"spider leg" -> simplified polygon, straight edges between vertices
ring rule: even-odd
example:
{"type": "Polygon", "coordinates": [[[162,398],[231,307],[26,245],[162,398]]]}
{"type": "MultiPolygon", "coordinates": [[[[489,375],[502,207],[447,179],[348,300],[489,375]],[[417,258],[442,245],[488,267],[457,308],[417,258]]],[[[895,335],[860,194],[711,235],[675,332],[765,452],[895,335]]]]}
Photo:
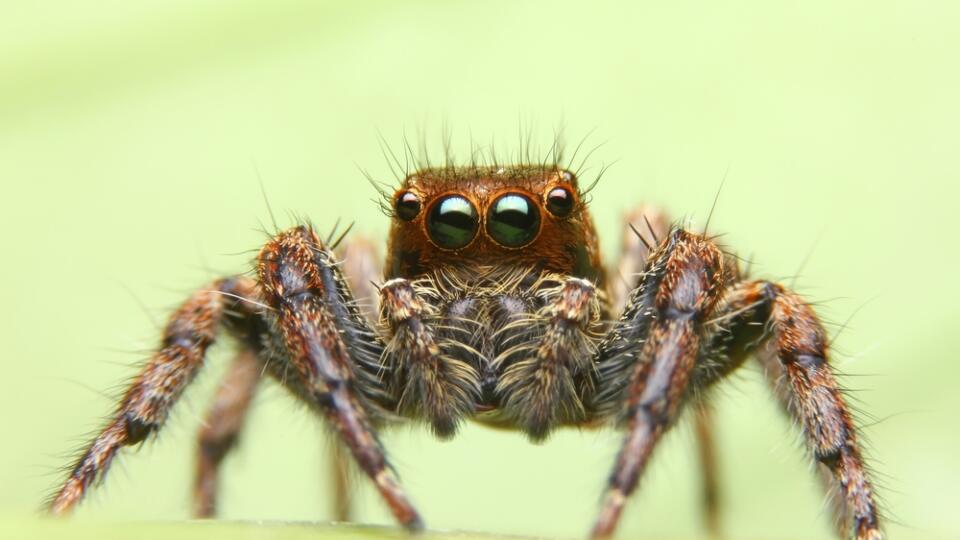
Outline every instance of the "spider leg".
{"type": "Polygon", "coordinates": [[[454,435],[462,418],[473,414],[480,395],[479,375],[474,367],[441,348],[428,321],[436,319],[432,307],[422,299],[410,281],[402,278],[395,278],[383,284],[380,291],[382,319],[387,325],[391,336],[386,353],[387,363],[393,370],[391,387],[399,396],[397,410],[404,416],[427,419],[436,435],[441,438],[448,438],[454,435]]]}
{"type": "MultiPolygon", "coordinates": [[[[671,221],[666,212],[654,206],[642,204],[623,214],[624,227],[617,273],[609,279],[613,313],[621,313],[626,308],[631,293],[638,284],[653,249],[669,234],[671,221]]],[[[697,407],[694,417],[694,431],[700,465],[701,497],[705,525],[714,537],[720,537],[720,509],[721,505],[716,450],[713,434],[712,410],[704,403],[697,407]]]]}
{"type": "Polygon", "coordinates": [[[342,248],[338,250],[337,256],[341,263],[342,272],[351,289],[359,307],[367,320],[374,322],[378,320],[379,314],[379,296],[377,288],[374,284],[382,281],[383,277],[382,261],[376,246],[370,239],[360,236],[353,236],[345,241],[342,248]]]}
{"type": "Polygon", "coordinates": [[[625,501],[634,490],[656,444],[677,417],[684,400],[699,356],[703,323],[710,317],[729,277],[722,252],[702,236],[677,229],[673,231],[652,255],[639,285],[634,291],[623,315],[600,348],[597,364],[601,385],[596,406],[599,412],[614,415],[626,426],[626,435],[609,480],[598,518],[592,531],[592,538],[605,538],[611,536],[619,520],[625,501]]]}
{"type": "Polygon", "coordinates": [[[620,258],[617,267],[617,273],[609,280],[613,313],[621,313],[626,306],[631,293],[634,289],[653,249],[670,233],[670,220],[668,215],[658,208],[647,205],[640,205],[623,215],[623,221],[626,225],[621,242],[620,258]]]}
{"type": "MultiPolygon", "coordinates": [[[[848,530],[852,519],[847,502],[843,497],[836,496],[841,492],[841,488],[829,467],[815,466],[820,478],[822,491],[827,495],[834,526],[839,537],[844,538],[848,536],[848,530]]],[[[776,355],[768,354],[767,350],[759,350],[754,355],[763,370],[767,383],[777,400],[783,412],[790,418],[796,418],[791,409],[791,401],[790,390],[784,382],[786,378],[785,370],[776,355]]]]}
{"type": "Polygon", "coordinates": [[[848,537],[850,524],[857,540],[880,540],[883,536],[879,526],[879,513],[858,442],[854,422],[828,362],[828,342],[825,331],[812,308],[797,295],[778,284],[762,281],[739,283],[726,297],[715,318],[712,351],[716,368],[702,376],[703,382],[708,384],[721,378],[742,363],[744,357],[751,353],[761,359],[782,403],[802,427],[812,458],[819,464],[836,496],[836,512],[842,535],[848,537]]]}
{"type": "MultiPolygon", "coordinates": [[[[202,518],[215,516],[219,466],[236,444],[264,366],[257,354],[258,346],[243,348],[231,365],[219,388],[199,434],[194,487],[194,516],[202,518]]],[[[359,306],[367,317],[375,316],[378,300],[373,282],[378,279],[379,263],[375,247],[364,239],[355,237],[346,242],[341,252],[343,272],[352,290],[361,302],[359,306]]],[[[330,452],[329,476],[332,480],[332,516],[335,521],[349,521],[349,468],[352,462],[338,441],[330,452]]],[[[250,336],[241,336],[241,340],[249,342],[250,336]]]]}
{"type": "MultiPolygon", "coordinates": [[[[375,244],[368,238],[354,235],[347,240],[337,254],[342,263],[342,271],[363,313],[369,321],[376,321],[379,313],[379,296],[374,284],[382,280],[382,264],[375,244]]],[[[329,477],[333,479],[331,486],[331,509],[334,522],[351,522],[351,505],[352,493],[350,479],[351,460],[345,448],[338,442],[333,444],[328,455],[328,464],[329,477]]]]}
{"type": "Polygon", "coordinates": [[[365,366],[380,370],[379,359],[382,345],[376,335],[370,331],[353,301],[333,254],[325,247],[311,228],[302,226],[281,233],[265,245],[258,257],[258,272],[264,301],[274,309],[267,314],[274,328],[280,350],[286,355],[285,362],[267,364],[286,387],[312,405],[325,418],[347,447],[363,472],[370,478],[397,520],[410,531],[422,529],[422,521],[389,466],[373,426],[377,393],[377,371],[367,373],[365,366]]]}
{"type": "Polygon", "coordinates": [[[213,344],[220,323],[229,323],[232,311],[242,312],[249,309],[242,300],[255,295],[253,282],[244,278],[231,278],[216,281],[208,288],[197,291],[172,314],[164,330],[160,348],[147,362],[123,395],[111,420],[88,446],[75,464],[63,485],[48,503],[50,513],[61,515],[69,513],[93,485],[104,477],[113,459],[122,447],[138,444],[160,428],[166,419],[171,408],[201,367],[207,350],[213,344]]]}
{"type": "Polygon", "coordinates": [[[262,364],[254,351],[246,348],[240,351],[230,366],[216,393],[213,404],[208,412],[198,438],[198,442],[194,488],[194,516],[202,519],[215,516],[219,468],[222,461],[235,446],[261,375],[262,364]]]}
{"type": "Polygon", "coordinates": [[[696,408],[694,415],[694,426],[698,452],[698,458],[701,469],[701,491],[704,525],[714,539],[721,537],[719,478],[716,451],[716,447],[713,434],[714,416],[712,409],[706,404],[699,404],[696,408]]]}

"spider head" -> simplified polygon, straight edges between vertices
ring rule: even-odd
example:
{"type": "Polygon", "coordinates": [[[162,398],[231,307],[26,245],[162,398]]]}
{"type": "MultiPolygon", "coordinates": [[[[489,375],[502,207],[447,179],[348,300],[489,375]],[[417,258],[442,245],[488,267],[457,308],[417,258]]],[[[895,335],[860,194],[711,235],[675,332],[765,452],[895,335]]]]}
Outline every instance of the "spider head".
{"type": "Polygon", "coordinates": [[[413,277],[442,266],[511,265],[539,266],[545,270],[596,280],[603,278],[594,227],[574,174],[553,165],[518,165],[507,167],[452,167],[423,169],[407,177],[391,198],[392,224],[388,249],[387,277],[413,277]]]}

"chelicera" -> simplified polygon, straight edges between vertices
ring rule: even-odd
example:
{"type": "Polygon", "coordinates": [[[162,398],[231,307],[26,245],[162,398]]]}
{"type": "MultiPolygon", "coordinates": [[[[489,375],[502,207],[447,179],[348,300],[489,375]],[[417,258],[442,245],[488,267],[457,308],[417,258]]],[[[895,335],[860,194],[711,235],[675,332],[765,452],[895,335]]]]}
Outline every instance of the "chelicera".
{"type": "MultiPolygon", "coordinates": [[[[197,516],[214,514],[218,465],[235,442],[261,374],[272,377],[322,417],[381,495],[400,524],[413,532],[423,527],[420,517],[389,465],[377,432],[396,421],[422,421],[440,438],[452,437],[465,420],[521,431],[538,443],[563,426],[614,426],[625,434],[590,536],[609,538],[657,443],[686,408],[696,413],[701,444],[709,445],[709,421],[702,402],[703,393],[753,357],[762,364],[786,409],[803,429],[812,460],[827,474],[844,534],[862,540],[882,539],[877,507],[849,410],[829,364],[827,335],[809,303],[777,282],[743,279],[737,261],[705,235],[669,225],[663,214],[647,208],[633,213],[615,272],[604,266],[591,216],[575,175],[554,164],[425,168],[405,176],[396,192],[383,194],[392,219],[384,265],[371,243],[356,237],[339,246],[324,241],[306,224],[276,234],[259,250],[253,278],[237,276],[220,279],[193,294],[171,315],[158,348],[125,393],[109,423],[88,446],[48,506],[54,514],[67,514],[106,472],[117,451],[157,433],[222,329],[237,340],[240,348],[200,435],[195,492],[197,516]]],[[[709,459],[705,485],[713,489],[709,459]]]]}

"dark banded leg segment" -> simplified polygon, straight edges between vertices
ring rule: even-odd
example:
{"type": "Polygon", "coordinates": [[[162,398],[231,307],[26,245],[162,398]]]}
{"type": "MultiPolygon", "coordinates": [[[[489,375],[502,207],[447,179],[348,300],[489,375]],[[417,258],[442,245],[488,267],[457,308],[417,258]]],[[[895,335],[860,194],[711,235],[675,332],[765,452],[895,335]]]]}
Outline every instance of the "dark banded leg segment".
{"type": "MultiPolygon", "coordinates": [[[[616,267],[618,273],[610,279],[611,298],[614,313],[621,313],[627,305],[631,294],[642,277],[652,250],[669,235],[671,221],[666,213],[654,206],[640,205],[623,215],[622,237],[619,262],[616,267]]],[[[697,406],[693,420],[698,459],[701,471],[701,501],[704,523],[713,538],[720,538],[720,519],[721,501],[716,450],[713,432],[713,412],[706,404],[697,406]]]]}
{"type": "Polygon", "coordinates": [[[253,281],[243,278],[232,278],[215,282],[210,288],[197,291],[172,314],[164,330],[160,348],[147,362],[126,391],[111,420],[90,444],[73,467],[68,478],[48,504],[51,513],[61,515],[69,513],[93,485],[104,477],[113,459],[121,448],[140,443],[159,430],[167,418],[170,410],[202,366],[207,350],[213,344],[221,323],[250,310],[243,299],[255,296],[253,281]]]}
{"type": "MultiPolygon", "coordinates": [[[[377,244],[371,238],[355,235],[351,235],[336,253],[342,263],[342,270],[363,315],[371,322],[377,321],[379,314],[379,296],[375,284],[383,280],[382,261],[378,254],[377,244]]],[[[337,522],[351,522],[352,491],[351,478],[352,459],[347,449],[337,440],[328,445],[327,468],[327,478],[333,479],[330,483],[330,507],[332,519],[337,522]]]]}
{"type": "Polygon", "coordinates": [[[754,353],[760,358],[777,390],[777,394],[790,413],[803,428],[807,447],[820,468],[828,472],[843,536],[864,540],[879,540],[883,538],[873,489],[863,461],[852,416],[828,362],[828,345],[827,334],[810,306],[794,293],[775,283],[757,281],[738,284],[732,291],[716,318],[721,329],[716,335],[726,334],[730,363],[715,373],[714,378],[720,378],[739,364],[745,354],[754,353]]]}
{"type": "Polygon", "coordinates": [[[372,481],[399,523],[409,530],[422,530],[422,521],[388,465],[383,448],[377,438],[370,417],[371,403],[361,398],[360,387],[364,382],[357,376],[358,368],[363,362],[352,356],[362,353],[360,338],[368,344],[377,342],[362,325],[358,313],[351,313],[352,299],[334,258],[309,227],[298,227],[280,234],[262,249],[258,258],[258,269],[264,301],[275,310],[270,315],[288,356],[284,368],[273,368],[276,376],[295,393],[303,398],[322,414],[347,447],[360,468],[372,481]],[[350,350],[344,341],[351,340],[350,350]]]}
{"type": "Polygon", "coordinates": [[[610,363],[613,372],[627,369],[628,383],[621,397],[623,406],[620,415],[626,427],[626,435],[609,480],[599,515],[591,534],[594,539],[612,537],[627,498],[632,494],[656,444],[678,416],[682,402],[688,396],[688,389],[700,351],[700,338],[704,321],[710,317],[727,280],[722,252],[701,236],[676,229],[653,255],[648,269],[613,333],[613,338],[601,348],[600,364],[610,363]],[[609,354],[626,355],[624,359],[606,359],[609,354]],[[651,318],[649,323],[634,322],[651,318]]]}

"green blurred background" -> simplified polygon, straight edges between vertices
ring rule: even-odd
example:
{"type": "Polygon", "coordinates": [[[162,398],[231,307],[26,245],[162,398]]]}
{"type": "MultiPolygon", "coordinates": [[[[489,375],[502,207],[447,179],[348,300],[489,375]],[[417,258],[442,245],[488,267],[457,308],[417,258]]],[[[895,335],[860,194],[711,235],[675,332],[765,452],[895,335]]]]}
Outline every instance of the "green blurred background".
{"type": "MultiPolygon", "coordinates": [[[[166,312],[184,295],[217,274],[245,271],[269,219],[256,170],[283,227],[306,215],[326,231],[338,218],[356,221],[355,232],[382,237],[388,226],[360,169],[391,183],[376,135],[399,148],[405,135],[439,152],[445,124],[462,156],[475,141],[494,141],[501,154],[516,150],[518,126],[533,126],[537,145],[545,150],[561,126],[571,147],[589,133],[592,171],[614,163],[594,193],[594,213],[611,259],[621,235],[620,213],[637,201],[654,202],[702,226],[725,172],[729,170],[711,225],[766,278],[792,279],[836,327],[853,318],[837,342],[836,363],[860,412],[893,539],[960,539],[957,377],[957,232],[960,12],[955,2],[448,2],[61,1],[5,2],[0,27],[0,225],[4,251],[0,275],[4,360],[0,384],[0,533],[6,538],[72,535],[70,528],[42,526],[31,516],[59,478],[58,469],[113,406],[110,397],[154,344],[166,312]]],[[[615,432],[562,432],[544,446],[530,446],[521,436],[470,426],[454,442],[437,443],[421,428],[400,428],[384,436],[400,474],[432,528],[575,538],[587,532],[620,438],[615,432]]],[[[716,396],[726,530],[737,539],[797,539],[830,537],[827,508],[789,422],[780,416],[756,369],[748,366],[716,396]]],[[[259,393],[242,447],[226,464],[222,514],[228,519],[322,521],[329,518],[325,465],[329,448],[321,425],[272,384],[259,393]]],[[[157,442],[125,455],[71,523],[187,518],[194,432],[229,353],[226,347],[215,354],[157,442]]],[[[684,422],[664,442],[623,519],[622,538],[692,538],[702,536],[692,429],[684,422]]],[[[223,537],[312,538],[310,529],[223,527],[223,537]]],[[[391,523],[381,503],[362,482],[355,506],[363,523],[391,523]]],[[[156,532],[149,523],[122,528],[124,537],[156,532]]]]}

